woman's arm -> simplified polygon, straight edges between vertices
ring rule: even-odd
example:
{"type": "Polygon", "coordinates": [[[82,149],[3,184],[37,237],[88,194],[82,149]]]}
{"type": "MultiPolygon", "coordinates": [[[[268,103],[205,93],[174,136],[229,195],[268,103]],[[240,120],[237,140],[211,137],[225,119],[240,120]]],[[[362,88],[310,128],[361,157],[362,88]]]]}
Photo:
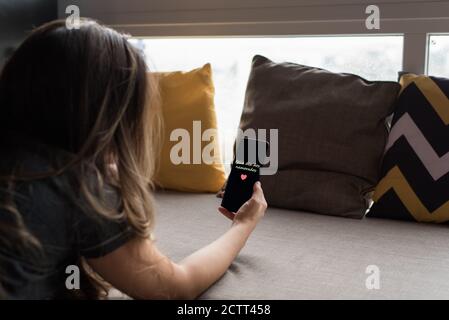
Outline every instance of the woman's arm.
{"type": "Polygon", "coordinates": [[[163,255],[150,240],[135,238],[118,249],[104,257],[87,260],[91,267],[116,288],[134,298],[149,299],[194,299],[220,278],[225,272],[245,244],[249,236],[265,212],[267,205],[259,182],[254,185],[254,192],[252,197],[237,213],[235,217],[221,207],[221,212],[234,220],[231,228],[214,242],[190,255],[178,264],[173,262],[163,255]]]}

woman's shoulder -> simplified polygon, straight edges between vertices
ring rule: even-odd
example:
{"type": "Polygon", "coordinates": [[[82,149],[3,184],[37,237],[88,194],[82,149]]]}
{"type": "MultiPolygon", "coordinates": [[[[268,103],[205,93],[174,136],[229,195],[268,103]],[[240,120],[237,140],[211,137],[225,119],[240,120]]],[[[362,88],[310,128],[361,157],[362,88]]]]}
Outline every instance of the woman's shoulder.
{"type": "Polygon", "coordinates": [[[15,148],[2,149],[2,158],[0,162],[1,191],[0,198],[13,196],[16,203],[22,207],[43,207],[51,205],[53,209],[54,207],[68,205],[67,196],[72,193],[63,191],[67,190],[68,178],[65,174],[58,174],[58,163],[62,162],[63,157],[67,157],[66,154],[54,148],[49,148],[39,145],[34,145],[30,146],[19,146],[15,148]]]}
{"type": "Polygon", "coordinates": [[[14,174],[14,176],[36,176],[40,174],[47,173],[56,170],[58,166],[70,160],[73,155],[66,151],[31,140],[29,141],[15,140],[10,144],[2,145],[0,146],[2,157],[0,160],[0,169],[3,175],[7,174],[9,172],[14,174]]]}

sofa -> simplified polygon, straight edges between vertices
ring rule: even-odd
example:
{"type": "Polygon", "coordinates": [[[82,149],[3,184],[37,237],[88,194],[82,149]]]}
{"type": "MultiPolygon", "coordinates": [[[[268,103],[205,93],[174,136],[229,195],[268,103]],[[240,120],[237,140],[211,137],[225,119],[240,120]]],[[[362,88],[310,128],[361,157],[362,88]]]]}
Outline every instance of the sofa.
{"type": "MultiPolygon", "coordinates": [[[[241,130],[279,128],[279,168],[275,175],[260,176],[269,207],[265,216],[240,254],[223,277],[202,295],[200,299],[449,299],[449,252],[446,248],[447,236],[449,175],[445,161],[449,145],[447,139],[449,80],[403,73],[399,82],[368,81],[355,75],[332,73],[322,69],[289,63],[276,63],[262,56],[255,56],[252,63],[240,125],[241,130]],[[401,125],[404,116],[413,120],[401,125]],[[443,224],[429,224],[416,222],[438,222],[443,224]],[[372,199],[374,204],[366,215],[372,199]]],[[[163,191],[156,192],[157,208],[156,234],[157,244],[172,260],[178,261],[217,238],[230,226],[230,221],[217,211],[221,200],[213,195],[225,182],[225,172],[221,165],[175,165],[170,160],[173,141],[166,141],[161,160],[162,166],[157,181],[163,191]]],[[[192,121],[200,119],[209,128],[216,128],[210,64],[187,73],[166,74],[162,87],[167,135],[175,128],[189,128],[192,121]],[[194,117],[189,114],[194,108],[198,109],[194,117]]]]}
{"type": "MultiPolygon", "coordinates": [[[[200,297],[200,299],[449,299],[449,251],[446,247],[448,234],[447,225],[429,224],[418,224],[412,222],[366,218],[361,220],[313,214],[270,207],[240,254],[223,277],[200,297]],[[372,265],[379,267],[379,289],[368,289],[366,282],[372,265]]],[[[157,206],[157,217],[155,234],[158,247],[171,258],[178,261],[215,239],[229,228],[231,222],[217,211],[220,201],[212,194],[197,194],[174,192],[158,192],[156,196],[157,206]]]]}

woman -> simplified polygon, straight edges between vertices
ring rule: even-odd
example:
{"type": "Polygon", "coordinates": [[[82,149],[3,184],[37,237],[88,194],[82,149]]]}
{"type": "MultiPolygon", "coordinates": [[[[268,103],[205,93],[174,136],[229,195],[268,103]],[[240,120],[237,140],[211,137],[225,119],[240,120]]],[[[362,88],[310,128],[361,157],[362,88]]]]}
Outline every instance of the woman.
{"type": "MultiPolygon", "coordinates": [[[[259,182],[255,185],[253,197],[235,215],[231,228],[214,242],[189,256],[180,263],[173,263],[157,249],[151,238],[154,216],[153,201],[151,195],[151,178],[155,169],[155,155],[159,139],[158,97],[154,80],[148,77],[144,60],[123,35],[89,20],[83,20],[79,30],[67,30],[64,21],[53,22],[36,29],[17,50],[4,67],[0,79],[0,296],[13,299],[96,298],[106,293],[105,281],[134,298],[194,299],[222,276],[243,246],[267,207],[259,182]],[[82,270],[80,290],[66,289],[66,267],[77,264],[82,270]]],[[[233,218],[225,209],[220,208],[221,213],[233,218]]]]}

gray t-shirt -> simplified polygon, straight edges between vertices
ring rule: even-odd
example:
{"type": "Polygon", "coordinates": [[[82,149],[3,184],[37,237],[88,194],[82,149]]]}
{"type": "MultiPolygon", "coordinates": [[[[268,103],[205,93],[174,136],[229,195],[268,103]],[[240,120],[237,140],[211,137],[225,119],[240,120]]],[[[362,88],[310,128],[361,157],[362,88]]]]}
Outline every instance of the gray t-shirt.
{"type": "MultiPolygon", "coordinates": [[[[29,232],[40,242],[42,249],[42,255],[37,259],[11,249],[0,248],[0,268],[6,276],[0,279],[0,283],[7,290],[8,298],[17,299],[59,299],[74,295],[66,287],[66,278],[71,275],[66,273],[67,266],[76,265],[79,261],[80,257],[91,258],[101,257],[115,250],[125,243],[133,236],[133,232],[126,221],[116,221],[102,217],[95,213],[87,211],[77,198],[75,190],[69,192],[60,186],[67,183],[65,175],[19,183],[14,190],[14,199],[17,207],[29,232]]],[[[30,155],[26,162],[36,169],[44,169],[47,165],[41,157],[30,155]]],[[[6,225],[13,219],[10,212],[0,209],[0,224],[6,225]]],[[[118,203],[117,194],[112,187],[104,192],[114,203],[118,203]]],[[[0,197],[4,195],[5,191],[0,189],[0,197]]]]}

